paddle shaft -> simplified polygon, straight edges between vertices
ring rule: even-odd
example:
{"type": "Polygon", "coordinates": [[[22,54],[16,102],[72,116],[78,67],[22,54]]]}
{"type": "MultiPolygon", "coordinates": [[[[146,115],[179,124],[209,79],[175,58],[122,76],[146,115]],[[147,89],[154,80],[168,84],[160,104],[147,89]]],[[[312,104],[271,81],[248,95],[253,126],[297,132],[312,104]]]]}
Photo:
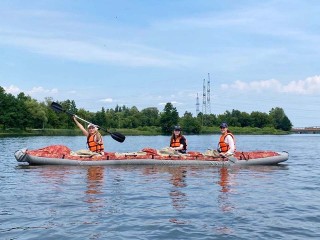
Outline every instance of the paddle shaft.
{"type": "Polygon", "coordinates": [[[235,163],[239,160],[237,158],[232,155],[227,156],[229,155],[222,155],[222,159],[223,158],[229,159],[227,160],[232,163],[235,163]]]}
{"type": "MultiPolygon", "coordinates": [[[[73,113],[67,110],[63,109],[63,107],[59,104],[55,102],[52,102],[51,104],[51,108],[56,111],[59,112],[64,112],[80,120],[89,124],[93,124],[88,121],[79,117],[73,113]]],[[[96,126],[100,129],[110,134],[113,139],[119,142],[123,142],[124,141],[126,137],[122,134],[117,132],[111,132],[106,129],[99,127],[101,126],[96,126]]]]}
{"type": "Polygon", "coordinates": [[[226,158],[233,163],[236,163],[238,160],[236,157],[232,156],[227,156],[226,158]]]}
{"type": "MultiPolygon", "coordinates": [[[[83,119],[80,117],[74,114],[73,115],[73,116],[82,121],[86,123],[96,125],[92,123],[84,119],[83,119]]],[[[106,132],[111,133],[109,131],[99,126],[98,127],[97,125],[98,129],[100,129],[106,132]]]]}

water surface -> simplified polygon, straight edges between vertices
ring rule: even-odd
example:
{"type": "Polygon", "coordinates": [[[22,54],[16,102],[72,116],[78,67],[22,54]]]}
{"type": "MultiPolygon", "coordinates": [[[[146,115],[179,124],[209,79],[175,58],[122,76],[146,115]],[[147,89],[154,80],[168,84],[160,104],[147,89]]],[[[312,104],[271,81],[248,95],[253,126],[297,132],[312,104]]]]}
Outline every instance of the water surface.
{"type": "MultiPolygon", "coordinates": [[[[288,151],[290,155],[288,161],[283,164],[275,166],[268,166],[224,168],[219,167],[121,166],[86,167],[74,166],[28,166],[19,164],[14,158],[13,152],[21,148],[35,149],[53,144],[63,144],[75,150],[85,148],[85,137],[36,137],[0,138],[0,186],[1,190],[0,227],[0,239],[250,239],[302,239],[319,238],[320,214],[320,186],[319,173],[320,135],[289,135],[287,136],[237,136],[237,149],[245,151],[250,150],[263,150],[288,151]]],[[[145,147],[161,148],[168,145],[169,136],[128,136],[124,143],[118,143],[109,136],[104,136],[107,151],[130,152],[140,150],[145,147]]],[[[217,134],[203,136],[187,136],[189,146],[189,150],[204,151],[209,148],[215,148],[219,138],[217,134]]]]}

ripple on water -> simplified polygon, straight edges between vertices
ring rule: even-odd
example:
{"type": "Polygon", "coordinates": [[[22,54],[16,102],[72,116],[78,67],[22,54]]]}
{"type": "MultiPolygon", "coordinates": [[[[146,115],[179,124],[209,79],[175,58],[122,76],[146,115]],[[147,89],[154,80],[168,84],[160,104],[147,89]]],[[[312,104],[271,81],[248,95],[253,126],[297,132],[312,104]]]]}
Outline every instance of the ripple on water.
{"type": "MultiPolygon", "coordinates": [[[[65,143],[76,149],[83,149],[84,137],[52,137],[0,138],[0,145],[5,149],[0,152],[1,219],[0,230],[1,237],[6,239],[161,239],[319,239],[320,185],[319,174],[320,136],[289,136],[242,136],[238,138],[239,148],[246,149],[253,146],[258,149],[287,150],[290,155],[289,161],[279,166],[265,166],[227,169],[214,167],[163,167],[137,166],[75,167],[47,166],[37,167],[19,166],[13,157],[14,151],[23,147],[36,148],[48,145],[65,143]],[[316,144],[314,151],[305,151],[310,145],[310,141],[316,144]]],[[[133,151],[154,143],[151,147],[167,145],[167,136],[135,137],[129,136],[124,144],[119,144],[106,136],[107,147],[119,151],[133,151]]],[[[199,149],[205,149],[204,144],[219,138],[216,134],[206,136],[188,136],[189,145],[199,149]]]]}

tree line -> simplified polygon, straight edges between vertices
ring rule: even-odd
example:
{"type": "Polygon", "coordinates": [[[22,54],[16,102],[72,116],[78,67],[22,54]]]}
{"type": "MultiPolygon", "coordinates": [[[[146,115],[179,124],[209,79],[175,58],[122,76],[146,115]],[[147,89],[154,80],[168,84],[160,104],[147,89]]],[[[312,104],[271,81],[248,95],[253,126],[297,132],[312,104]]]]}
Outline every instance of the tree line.
{"type": "MultiPolygon", "coordinates": [[[[139,111],[137,107],[116,106],[113,110],[102,107],[100,111],[95,112],[91,112],[81,108],[78,109],[74,100],[67,100],[58,102],[65,109],[81,117],[102,127],[110,129],[160,128],[163,134],[171,133],[174,125],[180,125],[185,133],[196,134],[201,133],[202,127],[211,127],[218,126],[222,122],[227,122],[229,126],[240,127],[253,127],[258,128],[271,127],[275,129],[286,131],[290,131],[292,127],[292,123],[286,115],[283,109],[279,107],[272,108],[268,113],[254,111],[250,113],[242,112],[238,110],[226,111],[222,114],[206,114],[200,113],[196,116],[186,111],[180,118],[178,111],[171,103],[167,103],[161,112],[155,107],[149,107],[139,111]]],[[[18,128],[22,130],[51,128],[58,129],[72,129],[77,128],[69,115],[65,114],[58,114],[51,109],[50,106],[53,100],[52,98],[46,98],[42,103],[21,92],[16,96],[6,92],[0,85],[0,125],[4,131],[9,128],[18,128]]]]}

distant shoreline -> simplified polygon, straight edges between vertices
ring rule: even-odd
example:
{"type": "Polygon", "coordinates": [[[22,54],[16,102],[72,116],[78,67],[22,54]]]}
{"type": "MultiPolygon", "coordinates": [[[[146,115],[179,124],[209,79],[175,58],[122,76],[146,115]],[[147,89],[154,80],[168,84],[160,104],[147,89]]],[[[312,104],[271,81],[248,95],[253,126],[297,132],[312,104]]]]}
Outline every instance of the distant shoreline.
{"type": "MultiPolygon", "coordinates": [[[[29,129],[24,131],[15,129],[10,129],[6,130],[0,130],[0,137],[16,137],[37,136],[81,136],[82,132],[77,129],[29,129]]],[[[239,135],[286,135],[294,133],[292,132],[288,132],[280,130],[277,130],[273,128],[265,128],[261,129],[257,128],[251,128],[247,127],[243,128],[239,127],[230,127],[230,129],[234,134],[239,135]]],[[[120,129],[113,132],[119,132],[125,135],[132,136],[147,136],[164,135],[160,132],[154,131],[150,131],[135,129],[120,129]]],[[[208,127],[204,127],[202,131],[198,134],[190,134],[191,135],[199,135],[216,134],[220,134],[219,128],[208,127]]],[[[100,132],[104,135],[108,135],[108,133],[100,132]]],[[[189,135],[189,134],[184,133],[182,134],[189,135]]]]}

